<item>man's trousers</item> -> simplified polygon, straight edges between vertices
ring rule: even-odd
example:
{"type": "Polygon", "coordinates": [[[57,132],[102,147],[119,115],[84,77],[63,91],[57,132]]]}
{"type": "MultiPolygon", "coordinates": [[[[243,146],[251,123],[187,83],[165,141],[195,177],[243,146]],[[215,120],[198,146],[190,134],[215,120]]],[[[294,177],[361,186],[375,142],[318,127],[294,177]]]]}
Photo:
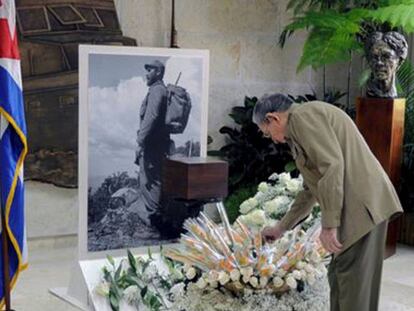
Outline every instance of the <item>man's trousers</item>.
{"type": "Polygon", "coordinates": [[[331,305],[330,311],[377,311],[379,300],[383,260],[384,254],[387,229],[387,220],[377,226],[367,234],[346,250],[333,259],[330,265],[328,274],[331,291],[330,297],[331,305]]]}

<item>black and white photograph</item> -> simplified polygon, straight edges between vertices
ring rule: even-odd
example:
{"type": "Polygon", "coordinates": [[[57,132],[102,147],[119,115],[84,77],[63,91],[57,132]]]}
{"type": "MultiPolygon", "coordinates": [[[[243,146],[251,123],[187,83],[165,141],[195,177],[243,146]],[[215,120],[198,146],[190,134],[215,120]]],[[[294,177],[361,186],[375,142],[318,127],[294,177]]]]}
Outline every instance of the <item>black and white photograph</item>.
{"type": "Polygon", "coordinates": [[[86,118],[79,117],[87,122],[80,131],[87,135],[80,143],[86,144],[86,174],[81,174],[81,178],[87,179],[81,185],[87,188],[87,201],[85,207],[87,211],[87,252],[93,252],[158,245],[171,242],[179,237],[179,231],[169,230],[175,226],[180,229],[184,219],[193,215],[187,214],[187,209],[165,199],[162,195],[162,167],[165,159],[172,156],[197,157],[206,155],[207,124],[208,52],[201,50],[153,49],[131,47],[83,46],[86,67],[82,72],[87,75],[85,88],[86,92],[86,118]],[[173,219],[168,219],[172,209],[176,209],[173,219]]]}

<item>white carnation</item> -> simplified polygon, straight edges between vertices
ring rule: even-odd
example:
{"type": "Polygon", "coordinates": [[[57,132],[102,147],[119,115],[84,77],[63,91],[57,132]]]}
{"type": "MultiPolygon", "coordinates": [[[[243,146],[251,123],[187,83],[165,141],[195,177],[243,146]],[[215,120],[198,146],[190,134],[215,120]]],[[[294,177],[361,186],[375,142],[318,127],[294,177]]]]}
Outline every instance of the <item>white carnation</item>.
{"type": "Polygon", "coordinates": [[[137,286],[133,285],[126,288],[123,293],[124,297],[129,304],[131,304],[139,298],[139,289],[137,286]]]}
{"type": "Polygon", "coordinates": [[[230,281],[230,277],[229,274],[224,271],[221,271],[219,274],[219,278],[218,280],[221,285],[224,285],[230,281]]]}
{"type": "Polygon", "coordinates": [[[196,275],[196,270],[192,267],[188,269],[186,273],[186,278],[189,280],[195,279],[194,278],[196,275]]]}
{"type": "Polygon", "coordinates": [[[230,272],[230,276],[231,280],[235,282],[240,280],[241,273],[240,272],[238,269],[234,269],[230,272]]]}
{"type": "Polygon", "coordinates": [[[269,189],[269,187],[267,183],[265,182],[261,182],[258,186],[258,191],[263,192],[261,193],[266,193],[269,189]]]}
{"type": "Polygon", "coordinates": [[[209,282],[209,286],[212,288],[217,288],[218,286],[218,282],[216,281],[211,281],[213,282],[209,282]]]}
{"type": "Polygon", "coordinates": [[[276,181],[279,175],[276,173],[274,173],[270,175],[268,179],[274,181],[275,179],[276,181]]]}
{"type": "Polygon", "coordinates": [[[264,211],[268,214],[272,214],[276,212],[278,208],[278,207],[277,203],[273,200],[270,201],[266,202],[265,202],[263,206],[264,211]]]}
{"type": "Polygon", "coordinates": [[[259,209],[255,210],[246,215],[242,216],[241,217],[241,221],[245,223],[246,225],[255,226],[262,226],[266,221],[266,216],[264,211],[259,209]]]}
{"type": "Polygon", "coordinates": [[[273,285],[277,288],[282,287],[284,283],[284,282],[282,278],[278,276],[277,276],[273,278],[273,285]]]}
{"type": "Polygon", "coordinates": [[[216,270],[211,270],[208,274],[208,279],[209,283],[218,281],[219,277],[219,272],[215,271],[216,270]]]}
{"type": "Polygon", "coordinates": [[[282,268],[280,269],[278,269],[276,273],[276,275],[280,277],[284,277],[287,273],[287,271],[282,268]]]}
{"type": "Polygon", "coordinates": [[[297,282],[294,277],[290,276],[289,275],[286,279],[286,283],[290,288],[295,289],[297,288],[297,282]]]}

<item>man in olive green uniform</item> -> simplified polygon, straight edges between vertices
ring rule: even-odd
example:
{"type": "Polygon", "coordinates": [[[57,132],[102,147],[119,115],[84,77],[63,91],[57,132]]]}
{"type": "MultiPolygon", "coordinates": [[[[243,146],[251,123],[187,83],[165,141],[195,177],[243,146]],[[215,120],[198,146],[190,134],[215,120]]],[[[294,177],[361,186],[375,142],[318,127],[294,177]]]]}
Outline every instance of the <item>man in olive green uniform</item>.
{"type": "Polygon", "coordinates": [[[308,216],[315,202],[320,204],[322,215],[322,228],[320,239],[325,249],[334,254],[329,270],[329,281],[331,289],[331,311],[377,311],[378,305],[387,222],[390,217],[403,212],[394,188],[380,164],[372,153],[352,120],[341,110],[330,104],[315,101],[298,105],[282,94],[274,94],[260,99],[254,109],[253,120],[264,134],[276,143],[285,143],[289,144],[297,166],[304,179],[304,190],[300,193],[289,211],[282,220],[273,227],[266,227],[262,233],[266,240],[278,239],[286,230],[290,230],[308,216]]]}
{"type": "Polygon", "coordinates": [[[169,151],[170,145],[170,134],[166,124],[167,100],[168,92],[163,80],[165,69],[164,64],[158,60],[145,64],[147,84],[149,88],[140,110],[140,127],[137,136],[137,140],[138,148],[136,152],[136,159],[135,163],[140,166],[139,177],[139,181],[144,207],[140,214],[142,220],[148,224],[153,226],[158,227],[162,215],[161,190],[161,186],[162,164],[169,151]]]}

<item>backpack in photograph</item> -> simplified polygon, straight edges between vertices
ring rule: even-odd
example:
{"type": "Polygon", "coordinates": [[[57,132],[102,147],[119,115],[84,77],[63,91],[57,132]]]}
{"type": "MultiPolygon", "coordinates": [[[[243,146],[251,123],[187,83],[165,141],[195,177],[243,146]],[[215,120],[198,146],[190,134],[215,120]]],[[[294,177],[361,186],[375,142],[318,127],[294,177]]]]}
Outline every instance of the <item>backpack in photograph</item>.
{"type": "Polygon", "coordinates": [[[166,124],[168,129],[171,134],[179,134],[183,133],[187,125],[191,109],[191,101],[190,96],[186,89],[177,85],[181,75],[181,72],[175,84],[176,85],[168,84],[167,86],[168,96],[167,105],[166,120],[166,124]]]}

